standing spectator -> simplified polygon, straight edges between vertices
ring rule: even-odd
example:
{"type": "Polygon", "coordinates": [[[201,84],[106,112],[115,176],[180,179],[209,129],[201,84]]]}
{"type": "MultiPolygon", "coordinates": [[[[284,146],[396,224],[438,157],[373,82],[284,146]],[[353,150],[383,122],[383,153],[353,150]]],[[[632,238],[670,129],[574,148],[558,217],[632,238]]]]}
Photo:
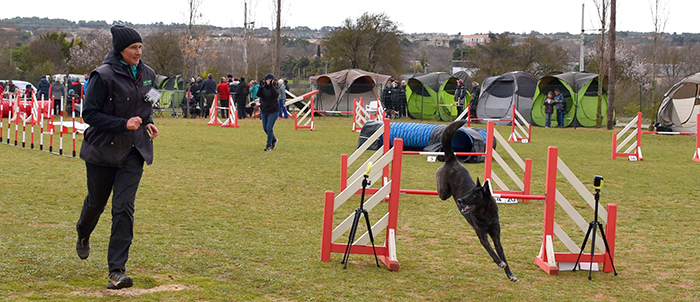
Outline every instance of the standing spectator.
{"type": "Polygon", "coordinates": [[[83,91],[82,98],[86,98],[84,97],[86,96],[89,82],[89,74],[85,73],[84,75],[85,81],[83,85],[83,91]]]}
{"type": "Polygon", "coordinates": [[[133,236],[135,197],[142,176],[144,162],[150,165],[153,159],[153,140],[160,134],[153,122],[151,115],[153,101],[146,98],[146,93],[155,87],[156,72],[141,61],[142,39],[138,32],[131,28],[119,25],[111,27],[113,49],[106,57],[103,63],[92,72],[92,79],[84,112],[84,121],[90,125],[85,132],[80,154],[86,165],[87,183],[87,195],[84,200],[81,213],[76,227],[78,236],[76,251],[81,260],[87,259],[90,254],[90,237],[112,193],[112,223],[110,240],[107,252],[109,276],[108,289],[119,289],[133,286],[133,279],[124,273],[133,236]]]}
{"type": "Polygon", "coordinates": [[[548,90],[546,99],[544,100],[545,112],[546,115],[545,128],[550,128],[551,126],[551,121],[552,115],[554,111],[554,106],[556,101],[554,99],[553,92],[548,90]]]}
{"type": "Polygon", "coordinates": [[[458,116],[462,112],[465,101],[466,93],[466,88],[462,80],[458,80],[458,84],[454,94],[454,98],[456,103],[457,108],[457,112],[458,116]]]}
{"type": "Polygon", "coordinates": [[[3,96],[4,97],[5,84],[4,82],[0,82],[0,98],[1,100],[3,96]]]}
{"type": "Polygon", "coordinates": [[[246,115],[252,117],[256,104],[255,104],[258,99],[257,97],[257,93],[259,88],[259,84],[255,80],[251,80],[248,86],[249,91],[250,95],[250,103],[246,106],[245,111],[246,109],[246,115]]]}
{"type": "Polygon", "coordinates": [[[278,140],[274,135],[273,130],[279,112],[278,91],[274,84],[275,79],[273,73],[269,73],[265,75],[257,94],[260,99],[260,108],[261,112],[260,115],[262,120],[263,128],[267,136],[266,146],[264,151],[270,151],[276,147],[278,140]]]}
{"type": "Polygon", "coordinates": [[[470,110],[470,118],[477,118],[477,113],[478,103],[481,91],[481,87],[480,87],[478,82],[474,81],[472,83],[472,88],[471,92],[469,108],[470,110]]]}
{"type": "Polygon", "coordinates": [[[396,91],[398,95],[397,99],[398,101],[398,107],[399,117],[402,117],[407,116],[406,107],[407,107],[406,92],[406,88],[407,82],[404,80],[402,80],[396,91]]]}
{"type": "Polygon", "coordinates": [[[281,79],[280,78],[278,82],[279,92],[278,98],[279,100],[279,104],[280,110],[278,116],[281,118],[285,118],[285,119],[289,117],[289,113],[285,105],[286,99],[286,89],[285,80],[281,79]]]}
{"type": "Polygon", "coordinates": [[[555,91],[555,104],[557,111],[557,128],[564,128],[564,119],[566,104],[566,102],[563,96],[558,88],[556,88],[555,91]]]}
{"type": "Polygon", "coordinates": [[[49,98],[50,83],[48,82],[47,77],[46,75],[42,75],[41,79],[37,87],[38,89],[38,99],[41,100],[48,100],[49,98]]]}
{"type": "Polygon", "coordinates": [[[241,77],[240,79],[240,83],[236,86],[237,90],[235,96],[235,101],[237,110],[238,118],[242,119],[246,117],[246,109],[245,109],[248,99],[249,89],[245,83],[245,78],[241,77]]]}
{"type": "Polygon", "coordinates": [[[240,84],[240,83],[237,78],[233,77],[230,73],[227,77],[231,95],[232,96],[234,101],[234,106],[235,104],[235,96],[237,92],[238,87],[240,84]]]}
{"type": "Polygon", "coordinates": [[[219,103],[221,115],[222,118],[228,118],[228,111],[230,94],[231,92],[226,78],[222,77],[219,84],[217,86],[217,90],[219,98],[219,103]]]}
{"type": "Polygon", "coordinates": [[[203,116],[208,117],[209,111],[213,103],[214,97],[217,92],[217,85],[211,73],[209,73],[206,80],[205,79],[203,83],[204,87],[199,88],[204,91],[204,95],[206,102],[205,108],[203,108],[205,111],[203,116]]]}
{"type": "Polygon", "coordinates": [[[64,104],[64,102],[66,95],[66,90],[64,85],[59,81],[56,81],[51,84],[51,95],[53,102],[54,111],[54,115],[60,114],[59,113],[61,109],[61,104],[64,104]]]}
{"type": "Polygon", "coordinates": [[[393,96],[393,85],[394,79],[390,78],[386,84],[383,90],[382,97],[383,105],[385,109],[392,109],[393,111],[393,104],[392,100],[393,96]]]}

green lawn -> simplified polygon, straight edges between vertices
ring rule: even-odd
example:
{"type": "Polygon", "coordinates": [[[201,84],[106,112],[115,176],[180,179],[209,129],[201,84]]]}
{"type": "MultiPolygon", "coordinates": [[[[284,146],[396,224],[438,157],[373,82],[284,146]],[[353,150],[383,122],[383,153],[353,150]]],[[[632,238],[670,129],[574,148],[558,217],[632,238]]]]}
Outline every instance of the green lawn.
{"type": "MultiPolygon", "coordinates": [[[[0,144],[0,297],[9,300],[47,300],[110,301],[123,296],[145,301],[384,301],[389,300],[418,301],[698,301],[700,254],[698,163],[691,161],[696,137],[645,135],[642,142],[644,161],[630,162],[623,158],[610,159],[611,131],[596,129],[547,129],[534,127],[531,144],[511,144],[523,158],[533,158],[533,194],[543,194],[546,147],[559,146],[559,156],[591,191],[594,174],[605,176],[601,204],[615,203],[619,206],[615,265],[620,275],[594,271],[592,282],[587,279],[588,271],[549,276],[534,264],[542,239],[543,202],[500,205],[503,243],[509,264],[520,282],[511,283],[485,252],[474,233],[457,210],[453,200],[442,201],[435,196],[401,195],[396,248],[401,266],[397,272],[374,266],[373,256],[353,255],[346,271],[341,268],[342,254],[332,254],[330,263],[319,261],[324,191],[339,191],[340,155],[354,152],[359,134],[351,132],[351,117],[316,118],[316,131],[294,130],[293,119],[279,120],[274,130],[281,142],[273,152],[262,152],[266,140],[259,120],[243,119],[238,129],[207,126],[204,119],[156,118],[161,134],[155,141],[155,164],[146,168],[136,200],[135,235],[127,268],[135,283],[133,288],[108,292],[106,256],[111,217],[109,204],[91,239],[92,253],[89,259],[81,262],[75,252],[75,226],[86,190],[84,163],[78,159],[0,144]]],[[[428,163],[423,156],[404,156],[403,188],[435,190],[435,171],[441,163],[428,163]]],[[[561,189],[588,221],[594,218],[571,188],[562,183],[561,189]]],[[[336,216],[347,217],[358,203],[354,201],[336,211],[336,216]]],[[[466,165],[474,177],[483,177],[483,164],[466,165]]],[[[571,231],[568,236],[580,244],[585,234],[571,231]]],[[[70,136],[64,136],[64,153],[71,154],[70,136]]],[[[557,222],[567,227],[566,218],[558,207],[557,222]]],[[[507,137],[510,126],[497,126],[498,132],[507,137]]],[[[373,222],[384,214],[370,212],[373,222]]],[[[558,252],[564,249],[559,243],[554,246],[558,252]]],[[[7,139],[6,118],[3,139],[7,139]]]]}

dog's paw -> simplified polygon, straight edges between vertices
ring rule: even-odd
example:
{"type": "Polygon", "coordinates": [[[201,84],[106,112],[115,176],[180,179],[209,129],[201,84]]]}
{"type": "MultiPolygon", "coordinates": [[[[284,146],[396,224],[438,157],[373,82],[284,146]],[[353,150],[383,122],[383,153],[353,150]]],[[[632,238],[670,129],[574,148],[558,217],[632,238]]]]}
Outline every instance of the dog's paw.
{"type": "Polygon", "coordinates": [[[505,262],[501,262],[498,264],[499,268],[503,269],[506,268],[507,264],[505,262]]]}
{"type": "Polygon", "coordinates": [[[519,281],[518,280],[518,278],[512,275],[508,276],[510,281],[515,282],[519,281]]]}

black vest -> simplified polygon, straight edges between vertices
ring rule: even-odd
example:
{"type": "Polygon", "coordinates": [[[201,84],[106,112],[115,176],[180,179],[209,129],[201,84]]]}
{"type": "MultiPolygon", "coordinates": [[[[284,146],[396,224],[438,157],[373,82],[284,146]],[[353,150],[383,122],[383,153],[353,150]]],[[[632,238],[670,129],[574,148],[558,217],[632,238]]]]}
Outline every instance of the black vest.
{"type": "Polygon", "coordinates": [[[88,163],[99,165],[121,167],[132,147],[136,147],[148,165],[152,164],[153,157],[153,144],[146,130],[147,123],[152,123],[151,113],[153,105],[145,100],[145,95],[150,89],[155,87],[155,71],[141,62],[138,67],[137,79],[133,78],[128,68],[117,61],[117,65],[113,63],[105,63],[92,72],[98,74],[102,84],[107,93],[108,97],[100,111],[108,115],[128,120],[130,117],[140,116],[143,122],[140,128],[134,131],[129,130],[116,132],[90,126],[86,131],[83,144],[81,148],[80,157],[88,163]]]}

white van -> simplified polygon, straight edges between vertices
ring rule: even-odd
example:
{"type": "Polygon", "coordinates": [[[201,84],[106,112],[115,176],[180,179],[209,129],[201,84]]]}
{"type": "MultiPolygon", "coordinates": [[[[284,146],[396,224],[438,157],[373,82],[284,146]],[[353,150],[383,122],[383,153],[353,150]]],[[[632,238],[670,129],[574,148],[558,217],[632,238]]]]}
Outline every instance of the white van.
{"type": "MultiPolygon", "coordinates": [[[[85,78],[84,74],[69,74],[69,77],[72,79],[78,79],[81,84],[84,84],[85,80],[85,78]]],[[[65,80],[66,74],[56,74],[52,76],[53,80],[56,81],[63,83],[65,83],[65,80]]]]}

